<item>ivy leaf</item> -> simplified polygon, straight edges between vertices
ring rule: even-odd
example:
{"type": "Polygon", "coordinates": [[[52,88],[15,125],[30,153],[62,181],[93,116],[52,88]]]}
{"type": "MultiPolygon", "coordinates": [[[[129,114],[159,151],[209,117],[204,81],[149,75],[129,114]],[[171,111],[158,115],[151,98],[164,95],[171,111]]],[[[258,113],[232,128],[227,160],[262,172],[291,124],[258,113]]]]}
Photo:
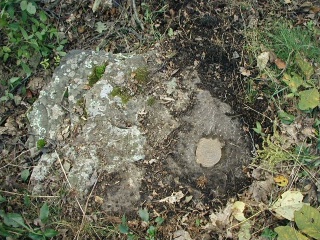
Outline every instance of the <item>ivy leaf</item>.
{"type": "Polygon", "coordinates": [[[279,111],[278,114],[278,116],[282,123],[289,125],[290,124],[293,122],[294,122],[295,118],[295,116],[287,113],[284,111],[279,111]]]}
{"type": "Polygon", "coordinates": [[[285,73],[282,79],[282,81],[286,83],[290,89],[292,93],[296,93],[299,87],[303,84],[303,80],[302,77],[297,74],[293,72],[291,75],[285,73]]]}
{"type": "Polygon", "coordinates": [[[314,72],[314,70],[311,64],[305,60],[304,60],[300,54],[297,54],[295,58],[295,61],[303,73],[306,77],[306,78],[308,81],[313,74],[314,72]]]}
{"type": "Polygon", "coordinates": [[[275,231],[278,235],[278,240],[308,240],[308,238],[303,235],[293,228],[288,226],[280,226],[274,229],[275,231]]]}
{"type": "Polygon", "coordinates": [[[47,221],[49,214],[49,208],[47,203],[44,203],[40,210],[40,214],[39,217],[41,221],[41,222],[45,223],[47,221]]]}
{"type": "Polygon", "coordinates": [[[57,236],[59,232],[53,229],[47,229],[43,234],[44,236],[49,238],[57,236]]]}
{"type": "Polygon", "coordinates": [[[302,232],[315,239],[320,239],[320,214],[318,210],[312,207],[305,205],[299,210],[294,213],[295,221],[298,227],[302,232]]]}
{"type": "Polygon", "coordinates": [[[129,228],[127,224],[127,220],[125,215],[123,215],[121,221],[122,222],[119,226],[119,229],[120,233],[127,234],[129,233],[129,228]]]}
{"type": "Polygon", "coordinates": [[[30,176],[30,172],[29,169],[26,169],[24,170],[20,173],[21,175],[22,180],[25,182],[28,178],[30,176]]]}
{"type": "Polygon", "coordinates": [[[27,9],[28,3],[28,2],[24,0],[25,1],[21,1],[20,3],[20,7],[22,11],[25,11],[27,9]]]}
{"type": "Polygon", "coordinates": [[[30,1],[27,6],[27,9],[25,10],[27,10],[29,14],[34,15],[36,12],[36,8],[30,1]]]}
{"type": "Polygon", "coordinates": [[[320,104],[320,98],[318,90],[315,88],[311,89],[310,89],[299,92],[300,98],[300,102],[299,100],[298,106],[300,110],[311,110],[316,107],[320,104]]]}
{"type": "Polygon", "coordinates": [[[127,225],[121,224],[120,223],[119,228],[120,233],[127,234],[129,233],[129,227],[127,225]]]}
{"type": "Polygon", "coordinates": [[[149,222],[149,213],[147,209],[145,208],[143,209],[139,209],[139,210],[138,212],[141,219],[146,222],[149,222]]]}
{"type": "Polygon", "coordinates": [[[6,202],[6,198],[1,195],[0,196],[0,203],[6,202]]]}
{"type": "Polygon", "coordinates": [[[5,225],[14,227],[15,228],[22,226],[28,229],[30,229],[25,225],[23,217],[20,214],[16,213],[7,213],[2,216],[4,220],[5,221],[3,221],[5,225]]]}
{"type": "Polygon", "coordinates": [[[100,21],[96,23],[96,31],[100,33],[101,33],[106,30],[107,30],[107,28],[106,24],[100,21]]]}

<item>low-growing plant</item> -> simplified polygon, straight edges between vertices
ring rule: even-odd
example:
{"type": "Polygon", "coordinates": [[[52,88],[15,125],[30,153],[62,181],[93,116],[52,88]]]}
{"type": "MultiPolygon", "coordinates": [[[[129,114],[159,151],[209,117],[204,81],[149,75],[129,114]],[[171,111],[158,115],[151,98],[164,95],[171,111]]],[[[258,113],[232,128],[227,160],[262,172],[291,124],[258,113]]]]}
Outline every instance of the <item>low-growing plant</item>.
{"type": "Polygon", "coordinates": [[[262,237],[266,238],[264,239],[272,240],[276,238],[277,235],[278,234],[269,228],[265,228],[262,233],[261,236],[262,237]]]}
{"type": "Polygon", "coordinates": [[[164,14],[168,8],[168,5],[164,5],[159,8],[161,9],[156,10],[152,10],[150,6],[150,5],[145,2],[144,1],[141,5],[142,9],[144,13],[144,17],[143,21],[145,25],[147,25],[150,30],[150,34],[153,36],[154,40],[161,40],[163,35],[157,27],[157,19],[160,19],[159,16],[164,14]]]}
{"type": "Polygon", "coordinates": [[[318,210],[312,207],[307,205],[303,205],[303,206],[299,211],[295,211],[294,214],[294,221],[297,227],[297,229],[293,227],[289,226],[280,226],[274,229],[275,231],[278,235],[278,239],[291,240],[292,239],[310,239],[307,237],[310,237],[314,239],[320,239],[320,214],[318,210]]]}
{"type": "MultiPolygon", "coordinates": [[[[19,213],[11,212],[5,212],[4,210],[0,210],[0,215],[1,219],[0,224],[0,236],[12,239],[19,239],[24,237],[28,237],[29,239],[38,240],[43,240],[57,236],[59,232],[51,228],[47,228],[45,227],[48,222],[50,213],[48,204],[44,203],[40,209],[38,219],[33,222],[38,222],[39,225],[34,227],[29,224],[27,224],[25,220],[26,216],[19,213]]],[[[5,199],[1,197],[3,202],[5,199]]]]}
{"type": "Polygon", "coordinates": [[[271,49],[276,53],[278,57],[285,60],[289,58],[292,53],[305,53],[308,59],[313,59],[319,62],[320,60],[320,50],[319,45],[316,40],[316,38],[318,31],[315,25],[310,22],[308,23],[307,27],[303,26],[293,26],[292,22],[285,20],[281,19],[270,23],[260,32],[260,36],[259,40],[266,48],[271,49]]]}
{"type": "MultiPolygon", "coordinates": [[[[146,208],[142,209],[143,208],[139,209],[138,214],[141,220],[146,224],[148,228],[146,231],[146,235],[143,239],[151,240],[155,240],[156,238],[157,232],[157,228],[164,222],[163,218],[159,216],[157,217],[152,221],[150,221],[150,215],[147,209],[146,208]],[[154,222],[153,224],[151,223],[154,222]]],[[[120,233],[125,234],[127,235],[128,239],[133,240],[138,238],[138,236],[131,231],[127,223],[127,220],[124,214],[122,218],[122,222],[119,226],[119,229],[120,233]]]]}
{"type": "Polygon", "coordinates": [[[25,74],[29,76],[41,61],[40,58],[50,58],[54,56],[65,56],[63,49],[67,41],[57,30],[55,27],[50,24],[47,13],[38,6],[39,0],[13,0],[9,1],[5,0],[0,0],[0,32],[2,36],[2,40],[0,48],[0,58],[4,63],[9,62],[22,68],[25,74]]]}

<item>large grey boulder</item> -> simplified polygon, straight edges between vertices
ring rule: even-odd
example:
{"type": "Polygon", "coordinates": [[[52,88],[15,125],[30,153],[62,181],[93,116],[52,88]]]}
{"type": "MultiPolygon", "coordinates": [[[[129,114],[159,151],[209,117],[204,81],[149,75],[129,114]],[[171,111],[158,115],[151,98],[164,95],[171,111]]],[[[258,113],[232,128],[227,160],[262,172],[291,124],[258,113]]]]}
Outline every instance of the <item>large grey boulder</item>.
{"type": "Polygon", "coordinates": [[[146,170],[137,162],[155,154],[153,149],[167,146],[170,137],[177,136],[174,149],[165,149],[173,153],[165,159],[173,175],[195,182],[201,176],[206,176],[211,189],[223,189],[231,179],[242,178],[241,166],[249,159],[249,153],[238,121],[227,116],[231,110],[229,106],[212,97],[208,91],[198,89],[197,84],[200,80],[195,69],[185,67],[177,77],[167,77],[167,73],[160,71],[162,62],[154,52],[138,55],[111,54],[103,52],[83,51],[72,51],[62,60],[61,64],[55,71],[51,82],[44,89],[28,113],[30,128],[29,148],[35,148],[39,139],[44,139],[49,143],[54,143],[55,149],[50,148],[43,152],[38,164],[34,167],[30,181],[33,193],[38,194],[45,193],[52,184],[61,182],[61,178],[66,178],[70,188],[75,189],[79,198],[85,199],[94,185],[97,190],[104,209],[108,211],[129,211],[140,199],[139,189],[146,170]],[[88,82],[98,67],[105,66],[102,76],[94,83],[88,82]]]}

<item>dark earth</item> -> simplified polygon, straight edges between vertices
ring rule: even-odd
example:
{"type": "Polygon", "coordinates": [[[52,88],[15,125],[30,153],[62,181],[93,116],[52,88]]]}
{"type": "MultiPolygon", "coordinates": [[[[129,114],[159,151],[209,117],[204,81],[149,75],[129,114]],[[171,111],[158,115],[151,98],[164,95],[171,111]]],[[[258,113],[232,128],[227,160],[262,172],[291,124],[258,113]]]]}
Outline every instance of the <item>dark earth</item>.
{"type": "MultiPolygon", "coordinates": [[[[209,91],[213,96],[230,105],[233,110],[229,115],[240,119],[244,132],[251,141],[251,148],[260,143],[259,138],[251,130],[256,121],[260,121],[267,130],[271,130],[269,119],[264,116],[270,116],[269,100],[262,95],[253,103],[246,100],[247,79],[239,73],[241,65],[255,72],[252,56],[246,55],[244,32],[251,19],[262,21],[276,17],[286,17],[297,21],[298,16],[305,14],[297,1],[293,7],[276,2],[264,1],[220,1],[210,0],[206,1],[182,0],[136,1],[137,10],[142,21],[147,10],[153,13],[153,22],[144,21],[144,30],[134,21],[131,1],[115,0],[113,8],[100,7],[97,12],[92,13],[92,1],[58,0],[40,4],[52,18],[52,22],[60,31],[64,32],[69,42],[65,48],[66,52],[73,49],[107,50],[114,53],[137,52],[144,52],[151,48],[159,49],[170,57],[160,70],[171,73],[179,79],[179,73],[187,66],[195,66],[201,80],[200,87],[209,91]],[[98,21],[114,23],[113,31],[97,33],[93,25],[98,21]],[[175,36],[168,37],[167,32],[171,27],[175,36]],[[143,3],[148,4],[148,10],[143,3]]],[[[184,179],[172,179],[169,185],[161,188],[161,180],[171,171],[166,164],[159,161],[153,164],[142,162],[137,163],[145,167],[147,173],[141,188],[142,198],[147,200],[136,208],[147,208],[165,219],[165,224],[158,229],[157,239],[170,239],[167,233],[182,226],[188,231],[193,239],[219,239],[216,234],[207,232],[195,225],[196,219],[202,219],[204,225],[209,214],[209,209],[217,209],[223,206],[229,198],[235,197],[246,189],[252,180],[240,182],[233,188],[227,188],[227,194],[213,198],[211,189],[206,188],[206,178],[199,178],[197,182],[188,182],[188,178],[184,179]],[[157,199],[161,199],[181,190],[187,194],[188,190],[180,182],[186,182],[201,192],[204,205],[194,206],[192,202],[167,205],[152,200],[157,193],[157,199]]],[[[27,150],[24,144],[27,138],[25,112],[28,108],[29,104],[16,106],[12,102],[2,103],[0,112],[4,117],[0,123],[1,127],[11,119],[15,119],[17,130],[0,135],[0,150],[5,151],[11,160],[1,164],[1,168],[6,174],[6,179],[0,179],[1,189],[7,192],[7,197],[11,196],[9,192],[17,193],[15,202],[11,202],[7,209],[17,211],[24,208],[19,202],[19,194],[28,189],[27,184],[22,182],[18,175],[20,171],[16,166],[19,165],[18,156],[22,153],[30,166],[34,166],[39,157],[30,158],[25,152],[27,150]]],[[[62,220],[70,222],[61,227],[65,230],[63,239],[99,239],[126,239],[123,235],[114,235],[107,238],[100,238],[99,229],[85,231],[77,235],[83,217],[75,202],[71,191],[66,199],[61,199],[59,212],[62,220]]],[[[98,203],[88,204],[87,213],[98,213],[88,217],[88,229],[91,223],[105,227],[120,224],[123,213],[111,216],[100,212],[98,203]]],[[[28,90],[30,94],[23,97],[24,101],[30,104],[51,76],[55,67],[52,62],[50,70],[38,69],[30,78],[41,77],[42,81],[38,88],[28,90]]],[[[138,223],[136,212],[126,214],[130,228],[142,236],[146,229],[138,223]]],[[[175,141],[175,132],[170,136],[166,149],[160,148],[153,154],[159,158],[171,154],[175,141]]],[[[4,78],[14,75],[14,66],[0,64],[4,78]]],[[[110,184],[119,181],[118,176],[109,175],[110,184]]],[[[26,78],[24,83],[26,87],[30,79],[26,78]]],[[[243,167],[244,174],[248,171],[247,166],[243,167]]],[[[19,94],[18,88],[14,94],[19,94]]]]}

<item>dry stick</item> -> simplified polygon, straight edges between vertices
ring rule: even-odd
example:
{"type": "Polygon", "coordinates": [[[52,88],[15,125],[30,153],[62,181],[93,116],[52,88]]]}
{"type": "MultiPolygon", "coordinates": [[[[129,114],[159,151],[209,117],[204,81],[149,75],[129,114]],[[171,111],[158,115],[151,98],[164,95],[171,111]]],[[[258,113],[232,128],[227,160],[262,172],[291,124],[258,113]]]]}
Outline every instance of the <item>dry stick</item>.
{"type": "Polygon", "coordinates": [[[34,198],[57,198],[60,196],[48,196],[34,195],[24,194],[12,192],[1,190],[0,191],[0,192],[12,195],[25,196],[31,197],[34,198]]]}
{"type": "Polygon", "coordinates": [[[89,199],[90,199],[95,188],[99,178],[101,174],[101,172],[100,172],[95,182],[87,199],[86,202],[84,209],[84,212],[82,218],[81,224],[76,236],[76,239],[80,239],[79,238],[80,233],[83,228],[85,218],[85,214],[87,210],[89,199]]]}
{"type": "MultiPolygon", "coordinates": [[[[60,158],[56,150],[55,151],[55,152],[58,158],[59,162],[60,165],[65,177],[68,184],[70,188],[71,190],[72,188],[72,186],[70,182],[69,181],[63,166],[60,158]]],[[[80,203],[79,202],[79,201],[75,195],[75,197],[76,201],[79,207],[83,214],[85,214],[85,213],[80,203]]]]}
{"type": "Polygon", "coordinates": [[[134,14],[134,17],[137,22],[140,26],[143,31],[144,31],[144,26],[140,19],[139,18],[137,11],[136,6],[135,0],[131,0],[131,2],[134,14]]]}

